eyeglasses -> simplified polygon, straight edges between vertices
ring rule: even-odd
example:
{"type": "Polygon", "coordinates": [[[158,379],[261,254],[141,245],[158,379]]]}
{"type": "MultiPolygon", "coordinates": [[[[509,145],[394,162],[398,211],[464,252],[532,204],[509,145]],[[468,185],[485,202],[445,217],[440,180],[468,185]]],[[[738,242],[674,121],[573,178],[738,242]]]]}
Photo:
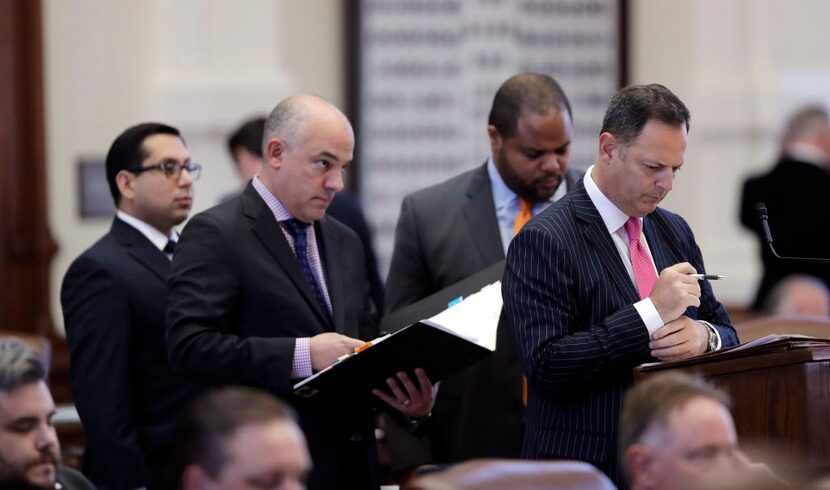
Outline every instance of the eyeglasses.
{"type": "Polygon", "coordinates": [[[179,162],[171,161],[163,162],[155,165],[129,170],[132,173],[138,175],[144,172],[152,170],[161,170],[167,178],[175,180],[179,179],[183,170],[186,169],[194,181],[199,179],[202,167],[200,164],[194,163],[183,164],[179,162]]]}

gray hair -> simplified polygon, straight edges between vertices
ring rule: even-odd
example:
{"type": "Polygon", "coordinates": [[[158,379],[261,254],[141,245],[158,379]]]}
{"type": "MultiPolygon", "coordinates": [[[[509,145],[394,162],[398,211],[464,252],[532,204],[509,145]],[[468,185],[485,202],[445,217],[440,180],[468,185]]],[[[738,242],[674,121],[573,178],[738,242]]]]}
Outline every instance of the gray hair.
{"type": "Polygon", "coordinates": [[[292,148],[302,143],[308,118],[309,111],[308,99],[312,98],[324,101],[321,97],[310,95],[298,95],[285,98],[273,108],[265,122],[262,140],[262,155],[267,155],[267,142],[274,137],[283,140],[287,148],[292,148]]]}
{"type": "Polygon", "coordinates": [[[48,369],[46,359],[20,339],[15,337],[0,337],[0,391],[10,391],[22,385],[44,381],[48,369]]]}
{"type": "Polygon", "coordinates": [[[802,108],[795,112],[790,118],[788,122],[784,137],[785,141],[810,135],[820,128],[830,123],[830,118],[825,108],[818,105],[810,105],[802,108]]]}

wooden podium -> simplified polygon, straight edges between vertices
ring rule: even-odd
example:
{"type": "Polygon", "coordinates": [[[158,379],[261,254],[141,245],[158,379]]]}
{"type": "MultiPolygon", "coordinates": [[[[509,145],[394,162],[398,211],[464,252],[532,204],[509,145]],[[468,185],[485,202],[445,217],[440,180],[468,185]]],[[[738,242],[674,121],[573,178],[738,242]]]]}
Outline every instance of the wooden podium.
{"type": "Polygon", "coordinates": [[[830,468],[830,340],[801,338],[797,336],[771,336],[760,340],[760,345],[745,346],[675,362],[646,365],[634,368],[635,383],[652,374],[674,369],[700,374],[730,395],[737,433],[741,444],[783,456],[787,469],[808,473],[827,472],[830,468]]]}

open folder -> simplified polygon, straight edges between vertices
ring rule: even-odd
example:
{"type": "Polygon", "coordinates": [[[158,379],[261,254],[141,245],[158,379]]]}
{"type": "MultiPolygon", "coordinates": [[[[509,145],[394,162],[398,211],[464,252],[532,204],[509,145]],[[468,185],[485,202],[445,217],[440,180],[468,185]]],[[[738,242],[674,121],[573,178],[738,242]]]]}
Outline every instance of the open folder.
{"type": "MultiPolygon", "coordinates": [[[[445,295],[446,302],[443,310],[429,318],[414,322],[392,333],[366,343],[355,353],[340,360],[329,367],[294,385],[294,394],[306,398],[331,398],[343,401],[373,400],[372,388],[386,389],[385,380],[400,371],[407,372],[415,382],[414,369],[420,367],[434,383],[489,356],[495,350],[497,326],[502,306],[500,275],[497,269],[487,270],[473,281],[466,279],[465,288],[479,288],[470,290],[473,294],[452,298],[445,295]],[[481,284],[485,280],[494,278],[495,282],[481,284]]],[[[434,305],[435,300],[430,297],[428,303],[434,305]]],[[[451,292],[458,289],[450,286],[451,292]]]]}

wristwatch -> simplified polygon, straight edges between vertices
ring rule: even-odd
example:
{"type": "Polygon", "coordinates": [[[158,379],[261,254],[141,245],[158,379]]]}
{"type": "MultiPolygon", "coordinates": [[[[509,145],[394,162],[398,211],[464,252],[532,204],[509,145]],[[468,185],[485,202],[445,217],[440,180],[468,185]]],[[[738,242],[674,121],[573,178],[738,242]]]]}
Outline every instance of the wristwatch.
{"type": "Polygon", "coordinates": [[[706,352],[710,352],[718,350],[721,346],[721,342],[716,330],[713,325],[708,322],[701,320],[697,320],[701,323],[707,328],[708,334],[708,343],[706,352]]]}

